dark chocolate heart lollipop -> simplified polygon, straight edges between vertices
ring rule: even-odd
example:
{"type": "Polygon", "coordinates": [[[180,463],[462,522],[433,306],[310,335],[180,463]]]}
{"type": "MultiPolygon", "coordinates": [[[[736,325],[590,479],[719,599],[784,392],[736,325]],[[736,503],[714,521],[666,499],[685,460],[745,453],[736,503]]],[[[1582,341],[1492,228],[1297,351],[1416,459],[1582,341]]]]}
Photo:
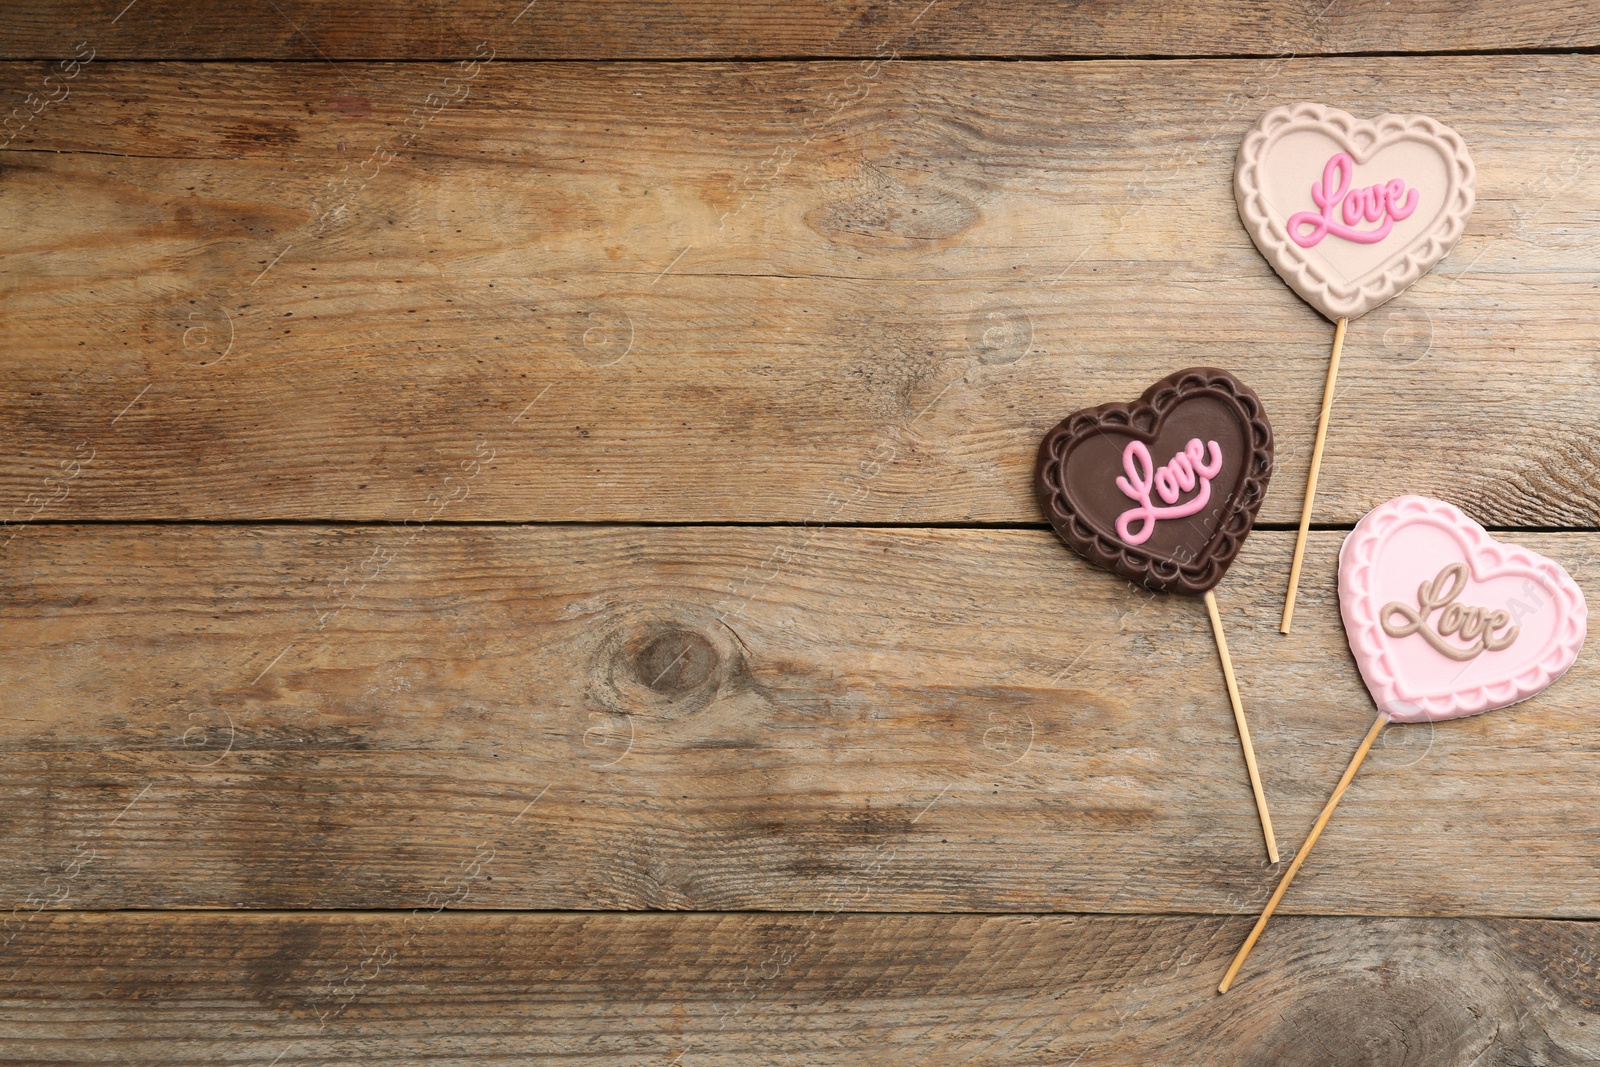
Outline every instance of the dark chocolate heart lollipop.
{"type": "Polygon", "coordinates": [[[1066,418],[1044,437],[1038,453],[1035,486],[1047,518],[1064,541],[1091,562],[1154,590],[1201,594],[1215,587],[1237,554],[1263,500],[1272,467],[1273,434],[1258,395],[1223,369],[1191,367],[1154,383],[1134,404],[1114,403],[1083,410],[1066,418]]]}
{"type": "Polygon", "coordinates": [[[1271,472],[1273,440],[1270,425],[1257,395],[1224,370],[1191,367],[1154,383],[1134,404],[1112,403],[1074,413],[1049,432],[1039,447],[1035,483],[1040,502],[1053,528],[1068,545],[1095,564],[1154,590],[1202,594],[1217,645],[1269,857],[1278,860],[1271,822],[1213,590],[1237,554],[1261,504],[1271,472]]]}

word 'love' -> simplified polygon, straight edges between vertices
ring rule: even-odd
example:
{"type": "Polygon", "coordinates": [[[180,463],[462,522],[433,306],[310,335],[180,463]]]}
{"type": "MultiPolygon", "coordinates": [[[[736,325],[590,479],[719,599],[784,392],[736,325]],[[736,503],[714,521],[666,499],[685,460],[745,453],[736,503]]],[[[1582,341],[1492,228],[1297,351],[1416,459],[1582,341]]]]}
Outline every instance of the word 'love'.
{"type": "Polygon", "coordinates": [[[1156,520],[1183,517],[1197,513],[1205,507],[1210,497],[1210,482],[1221,470],[1223,462],[1221,450],[1214,440],[1203,445],[1199,438],[1194,438],[1165,465],[1157,470],[1147,447],[1140,441],[1131,441],[1122,453],[1125,475],[1116,479],[1117,489],[1140,505],[1122,513],[1116,521],[1117,536],[1130,545],[1140,545],[1151,537],[1156,520]],[[1182,493],[1194,490],[1198,484],[1200,491],[1194,498],[1182,504],[1177,503],[1182,493]],[[1152,487],[1165,504],[1176,506],[1161,507],[1151,502],[1152,487]],[[1141,524],[1137,534],[1131,529],[1135,523],[1141,524]],[[1209,447],[1209,461],[1204,458],[1209,447]]]}
{"type": "Polygon", "coordinates": [[[1447,564],[1432,581],[1422,583],[1418,591],[1418,606],[1414,609],[1400,602],[1390,602],[1380,610],[1379,619],[1384,632],[1393,637],[1403,637],[1415,634],[1422,636],[1433,648],[1449,658],[1460,661],[1473,659],[1484,651],[1497,651],[1510,646],[1520,634],[1520,626],[1511,626],[1498,636],[1494,633],[1510,624],[1510,614],[1504,610],[1487,611],[1478,607],[1464,607],[1456,602],[1468,581],[1468,569],[1465,563],[1447,564]],[[1468,643],[1464,648],[1443,639],[1454,633],[1468,643]],[[1428,617],[1435,611],[1441,609],[1436,631],[1428,625],[1428,617]],[[1392,621],[1396,614],[1406,621],[1397,624],[1392,621]]]}
{"type": "Polygon", "coordinates": [[[1343,239],[1366,244],[1376,243],[1387,237],[1396,221],[1408,218],[1417,208],[1419,193],[1414,187],[1408,190],[1403,179],[1395,178],[1385,183],[1350,190],[1355,164],[1349,154],[1340,152],[1333,155],[1326,163],[1321,182],[1312,184],[1311,195],[1320,210],[1294,213],[1288,220],[1289,237],[1302,248],[1315,247],[1329,232],[1343,239]],[[1364,219],[1369,222],[1382,222],[1381,226],[1366,231],[1354,228],[1364,219]]]}

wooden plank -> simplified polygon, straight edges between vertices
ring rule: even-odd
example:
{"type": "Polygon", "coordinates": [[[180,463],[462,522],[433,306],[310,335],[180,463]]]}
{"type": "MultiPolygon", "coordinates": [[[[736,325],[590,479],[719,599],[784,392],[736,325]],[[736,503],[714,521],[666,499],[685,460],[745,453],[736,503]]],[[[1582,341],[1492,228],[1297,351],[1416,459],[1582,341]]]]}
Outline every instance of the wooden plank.
{"type": "Polygon", "coordinates": [[[1220,1063],[1249,1067],[1348,1064],[1479,1067],[1483,1064],[1578,1064],[1600,1057],[1595,976],[1600,937],[1593,924],[1522,920],[1284,919],[1251,960],[1252,973],[1226,998],[1214,994],[1215,981],[1246,924],[1244,919],[836,914],[823,911],[803,915],[169,914],[50,915],[23,929],[6,953],[23,964],[0,991],[0,1064],[87,1064],[375,1064],[678,1063],[688,1067],[746,1064],[966,1063],[1102,1067],[1220,1063]]]}
{"type": "Polygon", "coordinates": [[[1110,55],[1263,55],[1583,48],[1600,45],[1591,10],[1581,2],[1473,1],[1444,5],[1376,0],[1270,0],[1245,6],[1218,1],[1175,5],[1145,0],[1043,6],[1010,0],[914,0],[888,5],[845,0],[739,5],[699,0],[635,0],[629,3],[577,0],[561,4],[467,0],[444,7],[417,0],[350,6],[303,0],[245,0],[227,7],[196,7],[177,0],[43,0],[9,8],[0,21],[0,58],[53,58],[87,38],[102,56],[141,59],[456,59],[486,40],[501,56],[536,59],[697,58],[905,55],[909,56],[1110,55]]]}
{"type": "MultiPolygon", "coordinates": [[[[8,714],[0,730],[0,898],[81,907],[415,907],[462,888],[461,871],[489,853],[495,863],[464,897],[472,908],[809,909],[832,897],[855,911],[1255,912],[1273,887],[1208,625],[1199,600],[1146,594],[1079,561],[1042,531],[713,528],[29,527],[8,548],[0,599],[8,714]]],[[[1600,896],[1600,840],[1592,833],[1599,659],[1588,655],[1553,689],[1517,709],[1437,726],[1397,727],[1382,738],[1283,907],[1301,913],[1595,917],[1600,896]]],[[[1294,637],[1275,632],[1292,534],[1257,533],[1218,592],[1284,858],[1292,856],[1372,716],[1344,643],[1332,590],[1338,534],[1313,533],[1294,637]]],[[[1594,594],[1600,534],[1539,534],[1525,543],[1565,563],[1594,594]]]]}
{"type": "MultiPolygon", "coordinates": [[[[1075,407],[1127,397],[1184,363],[1230,366],[1263,392],[1280,438],[1280,466],[1262,521],[1296,520],[1331,329],[1270,272],[1238,223],[1228,186],[1236,143],[1264,106],[1305,95],[1368,112],[1388,106],[1425,110],[1457,125],[1476,152],[1481,201],[1462,245],[1433,274],[1350,329],[1317,519],[1345,523],[1402,490],[1446,496],[1493,525],[1600,525],[1600,380],[1592,372],[1600,203],[1592,145],[1600,142],[1600,58],[1575,56],[1179,63],[886,64],[868,79],[857,64],[697,65],[450,65],[92,65],[1,154],[6,349],[0,353],[0,501],[19,518],[425,518],[465,519],[663,521],[1038,522],[1027,473],[1039,435],[1075,407]],[[448,476],[493,453],[464,499],[448,476]],[[64,489],[60,464],[92,456],[64,489]],[[465,97],[434,113],[441,92],[465,97]]],[[[6,83],[31,86],[43,67],[8,65],[6,83]]]]}

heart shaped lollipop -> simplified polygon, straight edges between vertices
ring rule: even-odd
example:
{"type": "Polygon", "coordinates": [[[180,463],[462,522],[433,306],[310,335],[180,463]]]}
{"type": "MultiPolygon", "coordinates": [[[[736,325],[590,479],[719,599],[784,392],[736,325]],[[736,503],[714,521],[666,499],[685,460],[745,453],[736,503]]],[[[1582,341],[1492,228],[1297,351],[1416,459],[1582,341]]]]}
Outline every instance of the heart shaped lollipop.
{"type": "Polygon", "coordinates": [[[1448,502],[1406,494],[1369,511],[1346,538],[1339,554],[1339,602],[1350,648],[1380,713],[1218,988],[1225,993],[1382,729],[1389,722],[1437,721],[1477,714],[1527,700],[1550,685],[1572,666],[1585,640],[1587,610],[1582,591],[1560,565],[1527,549],[1495,540],[1478,524],[1448,502]]]}
{"type": "Polygon", "coordinates": [[[1273,434],[1257,394],[1224,370],[1192,367],[1156,382],[1133,404],[1113,403],[1080,411],[1063,420],[1041,441],[1034,485],[1048,520],[1065,542],[1091,562],[1154,590],[1203,595],[1218,583],[1237,554],[1263,500],[1272,465],[1273,434]]]}
{"type": "Polygon", "coordinates": [[[1365,122],[1338,109],[1315,103],[1301,103],[1268,110],[1241,145],[1235,171],[1235,194],[1241,219],[1260,252],[1295,291],[1330,320],[1359,317],[1410,286],[1455,247],[1475,201],[1475,171],[1465,144],[1457,132],[1423,115],[1385,115],[1365,122]]]}
{"type": "Polygon", "coordinates": [[[1498,542],[1459,509],[1443,501],[1411,495],[1395,498],[1368,513],[1347,537],[1340,553],[1339,600],[1349,643],[1364,680],[1379,710],[1393,721],[1414,722],[1468,716],[1518,703],[1541,691],[1572,667],[1586,636],[1586,604],[1580,588],[1559,564],[1519,546],[1498,542]]]}
{"type": "Polygon", "coordinates": [[[1155,382],[1134,404],[1112,403],[1074,413],[1051,430],[1039,445],[1034,486],[1045,514],[1061,539],[1092,563],[1155,590],[1204,595],[1270,858],[1278,859],[1272,827],[1213,590],[1237,554],[1261,505],[1272,468],[1272,431],[1257,394],[1224,370],[1192,367],[1155,382]]]}
{"type": "Polygon", "coordinates": [[[1449,253],[1463,232],[1475,199],[1475,171],[1464,141],[1454,130],[1424,115],[1385,115],[1361,121],[1338,109],[1315,103],[1300,103],[1270,109],[1243,140],[1237,158],[1234,189],[1240,217],[1255,246],[1292,289],[1336,325],[1280,630],[1290,630],[1347,320],[1365,314],[1407,288],[1449,253]]]}

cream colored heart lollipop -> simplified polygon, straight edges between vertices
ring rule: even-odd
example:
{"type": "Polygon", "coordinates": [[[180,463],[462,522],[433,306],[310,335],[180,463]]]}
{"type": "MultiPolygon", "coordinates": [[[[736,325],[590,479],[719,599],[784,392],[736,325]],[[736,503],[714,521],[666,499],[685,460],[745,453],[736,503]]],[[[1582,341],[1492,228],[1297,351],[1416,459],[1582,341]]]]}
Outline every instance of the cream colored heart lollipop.
{"type": "Polygon", "coordinates": [[[1238,155],[1234,185],[1239,214],[1256,247],[1292,289],[1336,325],[1281,627],[1289,633],[1347,321],[1370,311],[1409,287],[1450,252],[1462,233],[1475,200],[1475,171],[1464,141],[1454,130],[1426,116],[1388,114],[1361,121],[1341,110],[1316,103],[1300,103],[1270,109],[1244,139],[1238,155]]]}

